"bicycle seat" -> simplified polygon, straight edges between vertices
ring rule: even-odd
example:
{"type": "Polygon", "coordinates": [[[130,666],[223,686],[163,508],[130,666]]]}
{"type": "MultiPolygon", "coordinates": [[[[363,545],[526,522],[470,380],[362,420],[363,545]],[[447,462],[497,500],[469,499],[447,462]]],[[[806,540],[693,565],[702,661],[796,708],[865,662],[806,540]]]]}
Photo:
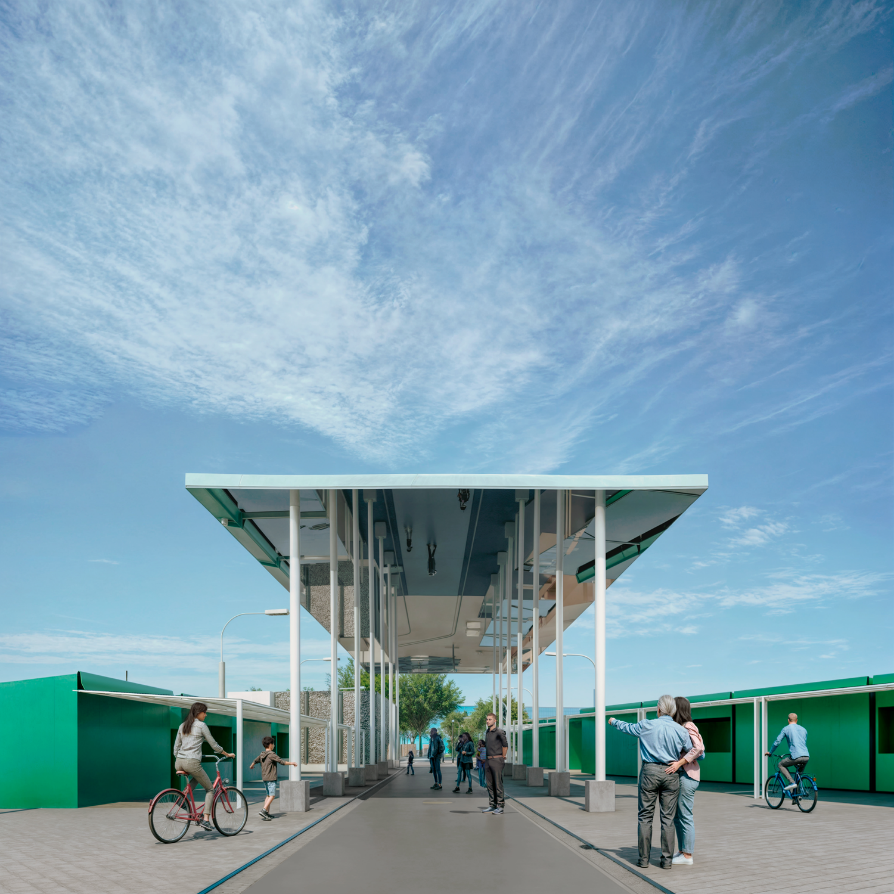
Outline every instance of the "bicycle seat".
{"type": "Polygon", "coordinates": [[[176,774],[182,776],[187,776],[189,775],[186,771],[178,770],[177,769],[176,774]]]}

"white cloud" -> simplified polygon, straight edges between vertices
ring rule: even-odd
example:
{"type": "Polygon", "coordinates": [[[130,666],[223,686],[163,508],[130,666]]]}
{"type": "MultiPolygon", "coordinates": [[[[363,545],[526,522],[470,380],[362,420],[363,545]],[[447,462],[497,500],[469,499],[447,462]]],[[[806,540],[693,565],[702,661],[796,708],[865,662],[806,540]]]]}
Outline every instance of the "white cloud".
{"type": "Polygon", "coordinates": [[[747,529],[730,539],[729,544],[735,547],[747,547],[762,546],[781,536],[789,530],[788,524],[784,522],[768,522],[768,523],[747,529]]]}
{"type": "MultiPolygon", "coordinates": [[[[692,208],[691,182],[721,134],[754,111],[753,90],[823,50],[820,33],[831,46],[875,27],[877,6],[796,16],[779,32],[769,11],[718,30],[717,14],[668,11],[665,38],[653,47],[639,8],[618,6],[587,33],[571,9],[537,13],[545,31],[531,45],[518,17],[498,4],[461,5],[431,24],[425,3],[345,15],[316,1],[285,7],[219,4],[212,19],[170,8],[189,53],[172,55],[170,34],[139,4],[116,16],[86,0],[44,9],[39,25],[23,7],[14,38],[4,45],[3,309],[5,370],[17,384],[4,397],[8,427],[57,432],[96,419],[113,390],[191,410],[306,427],[369,459],[391,464],[432,451],[437,434],[463,424],[460,450],[468,465],[508,464],[532,472],[560,466],[610,409],[643,405],[683,370],[737,378],[777,347],[773,326],[793,337],[746,281],[754,262],[741,256],[739,235],[719,245],[716,223],[692,208]],[[631,81],[626,54],[648,46],[647,63],[631,81]],[[753,27],[773,37],[750,46],[741,36],[753,27]],[[658,155],[663,160],[644,178],[636,166],[658,155]],[[519,69],[504,63],[512,52],[530,61],[519,69]],[[741,338],[760,324],[762,339],[741,338]],[[469,65],[469,46],[482,49],[469,65]],[[527,437],[512,437],[527,422],[527,437]]],[[[652,465],[679,449],[680,438],[668,434],[618,463],[652,465]]],[[[784,419],[799,406],[784,401],[759,417],[784,419]]],[[[715,396],[710,386],[689,397],[695,413],[715,396]]],[[[822,389],[810,397],[812,414],[824,406],[822,389]]],[[[731,429],[758,421],[751,412],[731,429]]],[[[853,100],[875,88],[858,84],[853,100]]]]}
{"type": "Polygon", "coordinates": [[[719,517],[722,524],[729,527],[738,526],[743,520],[747,520],[761,515],[763,511],[755,507],[747,506],[741,506],[741,507],[730,509],[723,512],[719,517]]]}
{"type": "Polygon", "coordinates": [[[117,561],[103,558],[96,559],[89,559],[88,562],[115,565],[121,564],[117,561]]]}

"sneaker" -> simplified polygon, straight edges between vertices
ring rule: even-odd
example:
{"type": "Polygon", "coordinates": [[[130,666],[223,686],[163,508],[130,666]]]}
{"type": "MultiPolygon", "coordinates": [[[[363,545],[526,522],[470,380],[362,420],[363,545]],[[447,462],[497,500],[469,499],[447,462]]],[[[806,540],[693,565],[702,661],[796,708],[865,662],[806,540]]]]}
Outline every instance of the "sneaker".
{"type": "Polygon", "coordinates": [[[693,865],[693,857],[686,857],[683,853],[678,853],[673,857],[672,862],[675,865],[693,865]]]}
{"type": "Polygon", "coordinates": [[[473,793],[473,791],[471,787],[467,790],[466,794],[467,793],[473,793]]]}
{"type": "Polygon", "coordinates": [[[642,861],[638,861],[636,865],[640,868],[647,868],[651,865],[648,861],[644,862],[642,861]]]}
{"type": "Polygon", "coordinates": [[[458,786],[453,789],[453,793],[457,793],[460,792],[460,788],[458,786]]]}
{"type": "Polygon", "coordinates": [[[437,782],[430,787],[432,790],[436,790],[438,787],[437,782]]]}
{"type": "Polygon", "coordinates": [[[784,790],[790,792],[794,791],[797,787],[797,783],[791,783],[793,784],[784,787],[784,790]]]}
{"type": "Polygon", "coordinates": [[[200,821],[197,825],[205,831],[209,832],[213,832],[214,828],[210,822],[206,820],[200,821]]]}
{"type": "Polygon", "coordinates": [[[490,813],[494,812],[497,808],[490,806],[489,806],[483,810],[482,813],[490,813]]]}
{"type": "Polygon", "coordinates": [[[274,818],[270,815],[260,814],[262,821],[272,821],[273,819],[274,818]]]}
{"type": "Polygon", "coordinates": [[[498,807],[493,810],[493,813],[496,815],[503,814],[503,809],[499,807],[498,807]]]}

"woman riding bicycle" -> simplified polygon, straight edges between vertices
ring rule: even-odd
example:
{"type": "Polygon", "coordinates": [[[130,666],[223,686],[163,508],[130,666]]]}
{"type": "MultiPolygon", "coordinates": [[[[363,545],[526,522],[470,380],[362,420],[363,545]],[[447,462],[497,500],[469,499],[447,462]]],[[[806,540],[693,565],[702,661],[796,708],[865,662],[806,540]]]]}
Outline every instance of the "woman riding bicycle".
{"type": "Polygon", "coordinates": [[[188,716],[178,729],[173,750],[175,761],[175,769],[184,773],[196,780],[205,790],[204,819],[199,825],[207,831],[214,831],[210,821],[213,784],[201,764],[203,739],[216,752],[234,758],[236,754],[229,754],[215,741],[204,721],[208,710],[204,703],[196,702],[191,706],[188,716]]]}

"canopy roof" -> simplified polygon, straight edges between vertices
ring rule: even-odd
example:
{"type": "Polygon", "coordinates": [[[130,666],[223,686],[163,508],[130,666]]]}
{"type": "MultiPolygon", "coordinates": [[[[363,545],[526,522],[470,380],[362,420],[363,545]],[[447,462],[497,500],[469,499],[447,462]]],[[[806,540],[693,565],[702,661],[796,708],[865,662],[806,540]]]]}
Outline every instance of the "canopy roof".
{"type": "MultiPolygon", "coordinates": [[[[398,571],[393,577],[398,596],[398,661],[401,672],[490,672],[493,664],[494,615],[512,618],[510,646],[514,646],[517,614],[523,613],[523,665],[530,663],[530,632],[533,625],[533,489],[541,490],[539,603],[540,649],[547,649],[555,639],[556,490],[566,490],[565,559],[563,628],[568,626],[592,603],[594,490],[606,491],[607,584],[612,585],[708,487],[707,476],[489,475],[383,475],[283,476],[188,474],[187,489],[284,588],[289,588],[289,490],[301,493],[301,561],[303,565],[328,564],[330,518],[335,516],[340,562],[350,563],[351,520],[354,510],[352,490],[358,489],[360,538],[368,543],[366,499],[375,497],[373,519],[386,524],[385,552],[398,571]],[[520,600],[514,571],[510,601],[495,593],[494,578],[498,571],[498,553],[508,551],[507,524],[515,521],[521,497],[525,502],[525,586],[520,600]],[[436,575],[430,575],[427,544],[435,545],[436,575]],[[337,507],[328,507],[328,489],[337,490],[337,507]]],[[[328,600],[306,597],[305,606],[329,630],[328,600]]],[[[339,621],[341,645],[353,653],[353,630],[344,630],[349,605],[339,621]]],[[[364,635],[362,649],[368,649],[368,637],[364,635]]],[[[382,633],[374,628],[377,645],[382,633]]]]}

